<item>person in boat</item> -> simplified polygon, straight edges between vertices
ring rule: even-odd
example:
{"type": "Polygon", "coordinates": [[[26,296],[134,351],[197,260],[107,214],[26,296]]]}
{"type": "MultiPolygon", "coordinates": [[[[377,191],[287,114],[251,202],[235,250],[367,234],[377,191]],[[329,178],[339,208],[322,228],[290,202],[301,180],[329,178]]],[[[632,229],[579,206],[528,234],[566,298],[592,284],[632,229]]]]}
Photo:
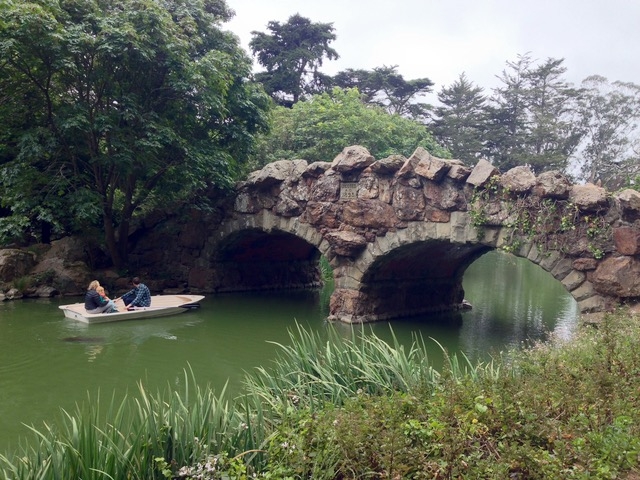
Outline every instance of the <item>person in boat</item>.
{"type": "Polygon", "coordinates": [[[93,280],[89,285],[87,291],[85,295],[85,309],[89,314],[93,314],[109,312],[111,307],[108,302],[103,302],[100,295],[97,290],[100,286],[100,284],[97,280],[93,280]]]}
{"type": "Polygon", "coordinates": [[[109,308],[105,310],[105,313],[114,313],[118,311],[114,301],[109,298],[106,294],[104,287],[100,286],[99,285],[96,289],[96,290],[100,296],[101,302],[101,303],[105,303],[106,302],[108,304],[109,308]]]}
{"type": "Polygon", "coordinates": [[[140,281],[139,277],[135,277],[132,279],[133,289],[122,296],[122,298],[128,310],[132,310],[136,307],[149,307],[151,304],[151,296],[149,288],[145,284],[140,281]]]}

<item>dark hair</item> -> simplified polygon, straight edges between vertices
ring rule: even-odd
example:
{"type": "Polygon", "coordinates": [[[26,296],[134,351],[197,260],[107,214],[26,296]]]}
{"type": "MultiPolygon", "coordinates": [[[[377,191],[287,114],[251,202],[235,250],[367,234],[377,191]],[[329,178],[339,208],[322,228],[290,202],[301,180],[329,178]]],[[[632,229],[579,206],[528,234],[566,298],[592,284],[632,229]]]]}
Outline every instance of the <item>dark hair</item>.
{"type": "Polygon", "coordinates": [[[140,278],[138,277],[133,277],[132,282],[133,285],[138,285],[140,282],[140,278]]]}

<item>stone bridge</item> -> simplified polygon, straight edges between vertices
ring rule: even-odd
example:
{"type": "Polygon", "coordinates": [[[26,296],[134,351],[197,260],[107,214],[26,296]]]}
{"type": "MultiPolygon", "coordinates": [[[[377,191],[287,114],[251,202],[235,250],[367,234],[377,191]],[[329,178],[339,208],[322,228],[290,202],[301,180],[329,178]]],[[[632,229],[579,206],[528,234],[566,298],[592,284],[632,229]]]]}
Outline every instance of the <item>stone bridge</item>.
{"type": "Polygon", "coordinates": [[[332,162],[280,161],[265,166],[239,185],[232,214],[222,222],[210,241],[207,279],[199,281],[204,290],[227,291],[315,287],[322,283],[319,259],[322,254],[332,267],[335,286],[330,302],[330,319],[353,323],[387,320],[392,318],[460,308],[465,305],[462,281],[465,270],[474,260],[492,249],[501,249],[534,262],[560,281],[577,302],[582,313],[597,312],[640,300],[640,193],[628,189],[614,195],[595,185],[573,185],[559,172],[546,172],[536,177],[528,167],[517,167],[503,174],[483,159],[472,169],[458,161],[435,158],[419,147],[410,158],[397,156],[376,160],[361,146],[346,147],[332,162]]]}

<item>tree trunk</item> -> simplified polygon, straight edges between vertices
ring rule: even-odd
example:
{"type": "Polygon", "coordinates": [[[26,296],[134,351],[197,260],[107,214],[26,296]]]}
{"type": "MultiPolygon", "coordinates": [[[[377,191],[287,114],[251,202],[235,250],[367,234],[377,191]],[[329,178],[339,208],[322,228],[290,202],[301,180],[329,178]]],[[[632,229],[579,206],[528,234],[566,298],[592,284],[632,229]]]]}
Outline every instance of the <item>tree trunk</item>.
{"type": "Polygon", "coordinates": [[[115,230],[112,219],[108,215],[104,214],[103,217],[103,222],[105,234],[105,242],[113,264],[116,268],[120,269],[124,267],[126,262],[126,259],[122,257],[117,238],[116,240],[115,230]]]}

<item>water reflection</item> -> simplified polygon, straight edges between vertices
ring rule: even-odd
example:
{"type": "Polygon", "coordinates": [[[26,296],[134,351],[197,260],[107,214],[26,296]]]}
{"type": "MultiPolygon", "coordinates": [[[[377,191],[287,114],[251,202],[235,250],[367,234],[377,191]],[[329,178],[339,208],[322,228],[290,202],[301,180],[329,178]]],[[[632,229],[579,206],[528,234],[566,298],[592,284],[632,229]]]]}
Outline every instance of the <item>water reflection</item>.
{"type": "Polygon", "coordinates": [[[552,333],[563,338],[569,338],[574,331],[579,310],[576,302],[558,281],[540,267],[524,259],[497,252],[490,252],[482,257],[467,270],[464,279],[466,297],[474,307],[472,311],[463,313],[463,327],[461,333],[461,349],[471,356],[481,356],[485,353],[495,353],[497,346],[494,338],[503,338],[502,344],[498,348],[503,349],[546,339],[552,333]]]}

